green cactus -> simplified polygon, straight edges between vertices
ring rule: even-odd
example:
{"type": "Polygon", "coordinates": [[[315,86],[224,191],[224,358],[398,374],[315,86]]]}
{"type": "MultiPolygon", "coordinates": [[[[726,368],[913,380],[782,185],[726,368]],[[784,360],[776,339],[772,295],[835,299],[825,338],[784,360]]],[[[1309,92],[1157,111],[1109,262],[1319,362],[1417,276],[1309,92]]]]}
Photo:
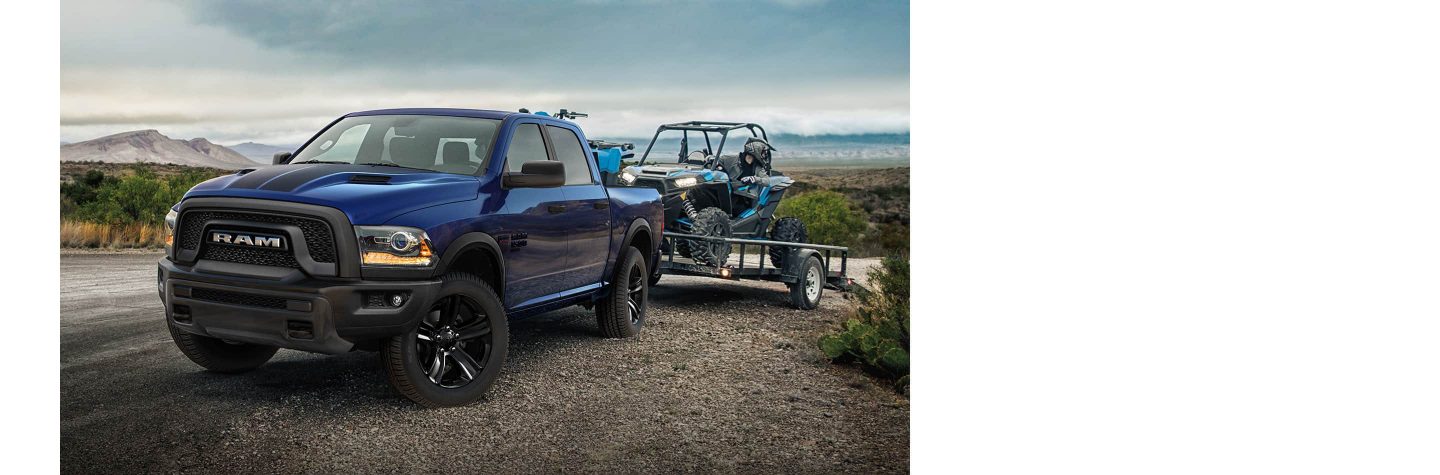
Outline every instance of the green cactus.
{"type": "Polygon", "coordinates": [[[893,256],[885,259],[879,267],[870,271],[869,278],[875,290],[858,287],[855,293],[860,303],[858,307],[839,332],[823,336],[818,342],[820,349],[835,363],[859,363],[870,371],[894,380],[896,389],[903,391],[909,386],[909,265],[907,257],[893,256]]]}

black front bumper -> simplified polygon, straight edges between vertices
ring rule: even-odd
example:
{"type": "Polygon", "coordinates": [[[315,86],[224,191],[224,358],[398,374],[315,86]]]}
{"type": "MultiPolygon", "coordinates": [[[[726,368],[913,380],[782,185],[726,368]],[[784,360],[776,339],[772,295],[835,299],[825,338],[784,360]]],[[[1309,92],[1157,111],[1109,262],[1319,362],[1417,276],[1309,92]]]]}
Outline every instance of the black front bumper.
{"type": "Polygon", "coordinates": [[[352,350],[358,344],[409,332],[417,325],[440,286],[439,280],[386,281],[350,279],[321,280],[309,277],[298,270],[278,272],[268,267],[268,272],[249,272],[232,264],[220,269],[206,268],[203,261],[195,266],[181,265],[163,257],[159,262],[158,283],[167,319],[182,331],[221,339],[323,353],[342,353],[352,350]],[[402,305],[390,306],[390,295],[404,295],[402,305]]]}

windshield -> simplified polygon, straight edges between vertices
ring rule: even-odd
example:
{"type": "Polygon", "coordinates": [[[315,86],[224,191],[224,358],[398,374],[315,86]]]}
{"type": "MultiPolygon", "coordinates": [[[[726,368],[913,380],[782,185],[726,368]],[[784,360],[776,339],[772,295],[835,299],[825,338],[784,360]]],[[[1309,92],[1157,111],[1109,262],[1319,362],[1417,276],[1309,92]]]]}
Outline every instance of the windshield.
{"type": "Polygon", "coordinates": [[[485,166],[500,120],[490,119],[416,115],[378,115],[349,117],[339,121],[309,143],[290,163],[333,163],[395,166],[466,175],[472,175],[485,166]]]}

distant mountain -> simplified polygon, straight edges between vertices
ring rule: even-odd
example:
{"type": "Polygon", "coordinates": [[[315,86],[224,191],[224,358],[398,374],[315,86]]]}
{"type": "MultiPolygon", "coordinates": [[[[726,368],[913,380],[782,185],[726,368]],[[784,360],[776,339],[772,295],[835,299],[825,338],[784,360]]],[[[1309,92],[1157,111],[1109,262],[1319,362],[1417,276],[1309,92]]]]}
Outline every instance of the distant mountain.
{"type": "Polygon", "coordinates": [[[227,147],[252,160],[262,164],[270,164],[274,154],[282,152],[293,152],[298,146],[280,146],[256,143],[254,142],[246,142],[227,147]]]}
{"type": "Polygon", "coordinates": [[[256,163],[235,151],[202,138],[183,140],[172,139],[152,129],[121,133],[81,142],[61,145],[60,161],[94,161],[114,163],[162,163],[230,169],[255,167],[256,163]]]}

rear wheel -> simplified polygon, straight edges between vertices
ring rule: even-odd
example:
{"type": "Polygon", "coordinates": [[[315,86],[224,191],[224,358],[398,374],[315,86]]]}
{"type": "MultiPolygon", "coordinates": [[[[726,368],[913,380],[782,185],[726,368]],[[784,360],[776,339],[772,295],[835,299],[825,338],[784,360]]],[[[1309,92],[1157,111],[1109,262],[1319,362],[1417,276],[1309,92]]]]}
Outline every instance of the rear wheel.
{"type": "Polygon", "coordinates": [[[172,322],[167,322],[172,339],[186,357],[195,363],[211,371],[223,373],[240,373],[255,369],[267,362],[277,351],[277,347],[235,342],[188,333],[180,329],[172,322]]]}
{"type": "Polygon", "coordinates": [[[639,250],[633,247],[627,247],[615,274],[610,295],[596,308],[598,325],[603,336],[607,338],[622,338],[638,335],[645,321],[648,298],[648,280],[650,276],[646,268],[643,257],[639,250]]]}
{"type": "Polygon", "coordinates": [[[499,299],[489,285],[472,274],[455,272],[443,276],[440,290],[428,312],[412,332],[390,338],[381,353],[388,377],[393,387],[404,396],[426,407],[443,407],[469,404],[480,398],[496,380],[508,350],[508,320],[499,299]]]}
{"type": "MultiPolygon", "coordinates": [[[[770,233],[770,239],[774,241],[800,243],[808,243],[808,234],[805,226],[800,219],[793,217],[783,217],[776,221],[770,233]]],[[[777,268],[783,268],[785,256],[789,254],[792,249],[788,248],[771,246],[768,250],[772,264],[777,268]]]]}
{"type": "Polygon", "coordinates": [[[818,307],[825,282],[825,273],[822,268],[820,260],[812,255],[807,257],[801,268],[799,281],[789,285],[790,291],[790,299],[793,306],[799,309],[810,310],[818,307]]]}
{"type": "MultiPolygon", "coordinates": [[[[692,226],[691,233],[696,235],[728,238],[732,236],[730,217],[726,212],[717,207],[708,207],[699,212],[692,226]]],[[[728,258],[731,246],[727,243],[693,240],[679,240],[684,242],[683,248],[688,250],[689,257],[704,265],[716,266],[724,263],[728,258]]]]}

